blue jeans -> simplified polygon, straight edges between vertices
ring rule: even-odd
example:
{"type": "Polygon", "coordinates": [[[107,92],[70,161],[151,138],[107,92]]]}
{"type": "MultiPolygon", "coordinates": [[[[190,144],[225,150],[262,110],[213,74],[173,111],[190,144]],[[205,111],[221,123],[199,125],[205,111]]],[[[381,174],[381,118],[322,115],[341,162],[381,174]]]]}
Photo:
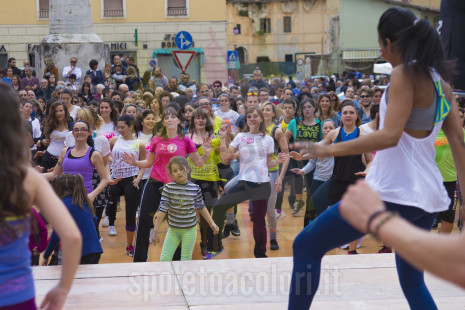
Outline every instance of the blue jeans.
{"type": "MultiPolygon", "coordinates": [[[[293,244],[294,260],[288,309],[296,310],[303,309],[309,309],[319,285],[321,266],[321,261],[326,252],[337,247],[361,238],[364,234],[354,228],[343,219],[339,212],[339,202],[324,212],[308,225],[296,238],[293,244]]],[[[418,270],[396,254],[397,271],[402,289],[411,309],[432,310],[437,308],[424,282],[423,272],[418,270]]],[[[418,208],[385,202],[387,210],[398,212],[404,218],[416,226],[425,229],[430,229],[437,213],[428,213],[418,208]]]]}

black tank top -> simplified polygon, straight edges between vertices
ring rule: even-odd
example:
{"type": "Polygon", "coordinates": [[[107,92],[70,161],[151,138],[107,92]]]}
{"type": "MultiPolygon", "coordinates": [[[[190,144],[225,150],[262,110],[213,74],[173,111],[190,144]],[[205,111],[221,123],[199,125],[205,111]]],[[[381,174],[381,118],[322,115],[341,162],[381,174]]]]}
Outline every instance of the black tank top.
{"type": "MultiPolygon", "coordinates": [[[[337,180],[349,182],[354,183],[359,179],[363,178],[363,176],[354,175],[355,173],[365,171],[365,166],[362,160],[362,154],[358,155],[351,155],[347,156],[335,157],[334,160],[333,178],[337,180]]],[[[341,127],[338,135],[334,143],[343,142],[341,136],[344,131],[344,127],[341,127]]],[[[353,138],[358,138],[360,134],[360,131],[358,127],[356,127],[356,137],[353,138]]]]}

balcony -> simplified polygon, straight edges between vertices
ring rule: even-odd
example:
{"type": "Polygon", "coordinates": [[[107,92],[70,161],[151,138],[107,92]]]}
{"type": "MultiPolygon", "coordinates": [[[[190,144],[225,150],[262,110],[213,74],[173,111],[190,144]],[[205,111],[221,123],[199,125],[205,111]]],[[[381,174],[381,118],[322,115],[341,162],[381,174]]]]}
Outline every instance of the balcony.
{"type": "Polygon", "coordinates": [[[124,17],[124,9],[104,9],[104,12],[103,17],[111,18],[114,17],[124,17]]]}
{"type": "Polygon", "coordinates": [[[49,19],[49,11],[48,9],[46,10],[39,10],[39,19],[49,19]]]}
{"type": "Polygon", "coordinates": [[[167,10],[167,16],[187,16],[187,8],[185,7],[168,7],[167,10]]]}

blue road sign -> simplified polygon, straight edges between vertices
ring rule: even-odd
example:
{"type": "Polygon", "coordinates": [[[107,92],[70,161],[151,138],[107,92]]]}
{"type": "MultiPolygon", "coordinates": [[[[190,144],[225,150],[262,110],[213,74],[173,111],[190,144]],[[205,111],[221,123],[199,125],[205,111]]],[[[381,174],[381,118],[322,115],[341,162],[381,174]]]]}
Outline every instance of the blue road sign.
{"type": "Polygon", "coordinates": [[[228,69],[236,69],[236,66],[238,58],[238,52],[236,51],[227,51],[227,55],[228,69]]]}
{"type": "Polygon", "coordinates": [[[191,34],[185,31],[181,31],[177,33],[175,37],[175,43],[178,48],[182,50],[184,50],[188,49],[192,46],[193,40],[191,34]]]}

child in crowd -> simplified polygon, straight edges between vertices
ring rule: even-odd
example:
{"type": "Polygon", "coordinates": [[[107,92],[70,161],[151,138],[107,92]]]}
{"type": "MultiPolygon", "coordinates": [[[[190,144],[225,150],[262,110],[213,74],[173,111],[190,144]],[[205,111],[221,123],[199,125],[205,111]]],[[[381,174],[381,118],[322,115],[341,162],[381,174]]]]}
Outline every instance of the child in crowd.
{"type": "Polygon", "coordinates": [[[188,181],[189,167],[187,159],[179,156],[174,156],[170,160],[167,168],[175,181],[164,185],[159,209],[155,215],[154,220],[154,230],[151,241],[156,245],[159,242],[158,237],[158,231],[161,223],[168,212],[168,229],[162,251],[160,261],[172,261],[174,252],[182,240],[181,260],[191,260],[193,249],[195,245],[197,234],[197,216],[195,210],[197,209],[209,224],[215,235],[219,233],[219,228],[214,222],[204,204],[201,191],[199,186],[193,183],[188,181]]]}
{"type": "MultiPolygon", "coordinates": [[[[98,264],[103,250],[101,246],[94,222],[95,213],[92,204],[89,200],[81,174],[72,175],[74,174],[65,173],[55,178],[52,183],[54,189],[57,194],[62,200],[75,221],[81,233],[83,242],[80,264],[98,264]]],[[[56,248],[59,242],[59,237],[54,231],[50,239],[46,250],[44,254],[44,260],[42,265],[47,265],[52,250],[56,248]]]]}

